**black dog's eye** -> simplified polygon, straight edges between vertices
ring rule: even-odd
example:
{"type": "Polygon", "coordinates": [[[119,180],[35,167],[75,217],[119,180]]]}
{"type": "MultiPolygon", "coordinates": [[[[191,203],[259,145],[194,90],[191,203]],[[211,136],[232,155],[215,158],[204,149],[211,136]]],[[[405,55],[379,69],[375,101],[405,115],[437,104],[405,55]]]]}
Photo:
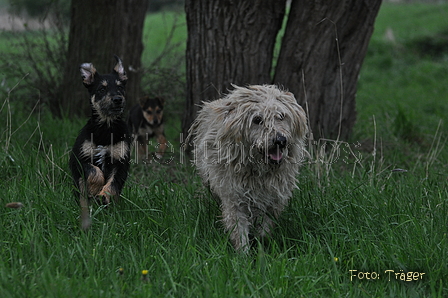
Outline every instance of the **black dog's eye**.
{"type": "Polygon", "coordinates": [[[101,93],[105,93],[106,91],[106,87],[102,86],[103,87],[100,87],[98,91],[101,93]]]}
{"type": "Polygon", "coordinates": [[[263,121],[262,117],[258,116],[255,116],[252,120],[252,121],[254,124],[259,125],[263,123],[263,121]]]}

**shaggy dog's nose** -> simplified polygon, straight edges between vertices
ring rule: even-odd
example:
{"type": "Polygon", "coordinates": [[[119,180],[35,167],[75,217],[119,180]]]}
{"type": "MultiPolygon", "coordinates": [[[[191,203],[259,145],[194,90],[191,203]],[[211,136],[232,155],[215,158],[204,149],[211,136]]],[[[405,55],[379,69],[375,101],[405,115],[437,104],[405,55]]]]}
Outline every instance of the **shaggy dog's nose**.
{"type": "Polygon", "coordinates": [[[279,133],[277,133],[273,141],[273,146],[269,149],[267,153],[268,153],[269,162],[273,164],[280,164],[283,158],[283,150],[286,146],[287,140],[285,136],[279,133]]]}
{"type": "Polygon", "coordinates": [[[274,140],[274,145],[281,149],[285,147],[286,147],[287,140],[286,137],[281,134],[277,134],[274,140]]]}

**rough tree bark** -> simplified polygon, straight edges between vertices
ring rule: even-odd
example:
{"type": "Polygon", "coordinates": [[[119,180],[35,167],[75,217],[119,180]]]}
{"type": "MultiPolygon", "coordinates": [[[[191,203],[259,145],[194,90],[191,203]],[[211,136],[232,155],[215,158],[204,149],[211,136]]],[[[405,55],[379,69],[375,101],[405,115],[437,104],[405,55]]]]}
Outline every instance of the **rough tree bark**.
{"type": "Polygon", "coordinates": [[[343,0],[339,1],[325,0],[308,1],[304,0],[292,0],[287,26],[282,41],[274,77],[271,79],[271,67],[273,60],[273,48],[284,17],[286,1],[187,0],[185,5],[187,16],[188,33],[187,50],[187,90],[186,109],[181,130],[185,134],[194,118],[201,102],[215,99],[229,88],[231,82],[238,85],[275,83],[285,87],[294,93],[300,104],[308,108],[311,128],[315,137],[338,138],[348,138],[356,119],[355,98],[357,81],[360,69],[373,28],[373,24],[382,0],[343,0]]]}
{"type": "Polygon", "coordinates": [[[355,102],[357,81],[361,67],[374,26],[374,22],[380,7],[381,0],[347,0],[335,1],[323,0],[319,1],[293,0],[291,6],[286,29],[282,42],[280,54],[278,59],[273,82],[286,86],[296,97],[301,105],[308,108],[310,125],[315,138],[347,139],[351,132],[356,119],[356,107],[355,102]]]}
{"type": "Polygon", "coordinates": [[[277,34],[281,27],[285,11],[285,0],[242,1],[222,0],[186,0],[185,6],[187,15],[188,34],[186,58],[187,62],[187,92],[186,107],[182,127],[183,134],[186,135],[189,128],[197,113],[198,106],[201,102],[214,100],[231,88],[231,83],[239,85],[267,83],[271,82],[270,73],[275,42],[277,34]]]}
{"type": "Polygon", "coordinates": [[[92,62],[100,73],[110,73],[115,63],[114,54],[118,55],[122,60],[128,76],[127,88],[127,95],[128,103],[137,99],[141,92],[140,88],[141,74],[141,55],[143,51],[142,35],[143,29],[143,24],[148,6],[148,0],[119,0],[115,1],[99,0],[92,1],[86,0],[72,0],[71,9],[71,20],[67,62],[61,85],[63,97],[60,101],[60,105],[53,108],[53,114],[82,115],[90,114],[89,100],[85,89],[82,84],[79,71],[79,64],[86,62],[92,62]]]}

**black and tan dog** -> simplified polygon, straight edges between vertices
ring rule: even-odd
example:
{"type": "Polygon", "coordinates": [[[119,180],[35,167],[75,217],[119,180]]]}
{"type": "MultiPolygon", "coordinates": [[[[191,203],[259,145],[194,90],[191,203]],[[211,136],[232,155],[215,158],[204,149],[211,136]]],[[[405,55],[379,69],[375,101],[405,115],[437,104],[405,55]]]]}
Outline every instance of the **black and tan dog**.
{"type": "Polygon", "coordinates": [[[91,224],[89,208],[89,202],[94,199],[105,205],[109,204],[112,198],[119,197],[128,175],[130,156],[130,135],[126,124],[122,117],[126,102],[125,97],[125,88],[127,77],[120,58],[115,56],[117,62],[111,74],[99,75],[92,63],[84,63],[79,66],[84,85],[89,90],[92,115],[80,132],[71,151],[69,164],[80,201],[81,211],[81,224],[83,229],[88,229],[91,224]]]}
{"type": "Polygon", "coordinates": [[[157,147],[156,157],[161,159],[167,147],[167,141],[164,132],[163,115],[164,99],[159,97],[150,97],[146,96],[139,99],[139,103],[132,107],[129,114],[128,123],[129,128],[133,136],[133,144],[138,147],[137,156],[139,160],[146,160],[149,158],[148,149],[148,139],[155,137],[158,143],[156,147],[157,147]]]}

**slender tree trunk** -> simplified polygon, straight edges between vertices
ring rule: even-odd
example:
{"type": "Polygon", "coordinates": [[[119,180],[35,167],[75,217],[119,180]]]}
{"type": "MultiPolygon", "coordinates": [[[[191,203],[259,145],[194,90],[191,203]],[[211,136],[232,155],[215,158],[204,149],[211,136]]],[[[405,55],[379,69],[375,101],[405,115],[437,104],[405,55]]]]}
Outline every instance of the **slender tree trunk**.
{"type": "Polygon", "coordinates": [[[337,138],[346,139],[350,134],[356,119],[355,97],[358,78],[360,70],[374,26],[374,22],[381,4],[381,0],[342,0],[338,1],[324,0],[309,1],[305,0],[293,0],[275,72],[274,82],[285,86],[295,94],[300,104],[308,110],[310,124],[315,138],[337,138]]]}
{"type": "Polygon", "coordinates": [[[188,28],[188,35],[186,56],[187,62],[187,91],[186,108],[182,126],[182,130],[185,136],[198,111],[198,106],[201,102],[214,100],[231,88],[231,83],[241,85],[267,83],[271,82],[270,74],[274,47],[277,34],[281,27],[285,11],[285,0],[242,1],[222,0],[186,0],[185,4],[188,28]]]}
{"type": "Polygon", "coordinates": [[[79,71],[79,64],[86,62],[90,62],[94,64],[99,73],[110,73],[115,63],[113,55],[118,55],[122,60],[128,76],[127,91],[127,101],[134,101],[140,95],[141,67],[141,55],[143,50],[142,37],[143,25],[148,5],[148,0],[119,0],[115,1],[99,0],[92,1],[86,0],[72,0],[71,9],[71,22],[69,36],[68,54],[66,67],[62,79],[62,90],[63,98],[60,99],[60,103],[53,108],[54,114],[83,115],[90,113],[89,100],[86,90],[83,86],[79,71]]]}

